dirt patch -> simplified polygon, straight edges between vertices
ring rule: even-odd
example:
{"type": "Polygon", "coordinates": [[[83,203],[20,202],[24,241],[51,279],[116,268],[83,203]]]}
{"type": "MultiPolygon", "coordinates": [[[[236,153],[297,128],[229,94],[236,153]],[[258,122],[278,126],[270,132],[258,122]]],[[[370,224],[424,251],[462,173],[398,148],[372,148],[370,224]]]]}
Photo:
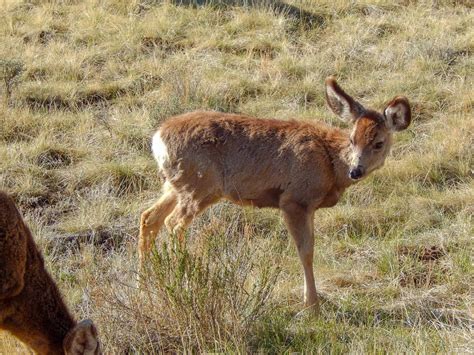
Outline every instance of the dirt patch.
{"type": "Polygon", "coordinates": [[[63,234],[50,239],[51,244],[50,247],[55,251],[61,253],[66,253],[71,250],[80,250],[83,244],[92,244],[97,247],[103,252],[110,252],[118,249],[129,240],[131,239],[130,233],[119,227],[112,228],[99,228],[86,230],[75,233],[63,234]]]}
{"type": "Polygon", "coordinates": [[[432,286],[439,282],[441,273],[443,268],[438,262],[446,255],[445,249],[439,246],[433,246],[403,246],[398,249],[398,258],[402,270],[399,276],[399,282],[402,287],[427,287],[432,286]]]}
{"type": "Polygon", "coordinates": [[[32,209],[43,208],[55,203],[55,200],[51,194],[41,194],[43,195],[30,196],[24,195],[20,197],[18,203],[22,210],[23,209],[28,210],[32,209]]]}
{"type": "Polygon", "coordinates": [[[31,33],[23,37],[23,42],[26,44],[33,42],[36,42],[40,44],[45,45],[49,42],[54,38],[56,34],[52,31],[46,30],[42,30],[40,31],[35,33],[31,33]]]}
{"type": "Polygon", "coordinates": [[[79,92],[76,96],[71,98],[58,95],[44,96],[36,96],[33,94],[27,95],[23,100],[26,105],[32,109],[37,110],[41,109],[54,110],[67,110],[74,111],[93,106],[108,104],[111,100],[118,98],[126,93],[126,89],[122,88],[115,88],[111,90],[88,90],[84,92],[79,92]]]}
{"type": "Polygon", "coordinates": [[[141,44],[144,50],[148,52],[157,49],[161,50],[165,52],[169,52],[171,53],[184,50],[186,46],[178,42],[174,41],[170,41],[166,39],[159,37],[150,36],[146,36],[141,39],[141,44]]]}
{"type": "Polygon", "coordinates": [[[337,277],[336,277],[331,280],[333,284],[340,288],[346,288],[356,286],[358,286],[359,283],[354,279],[350,277],[339,276],[337,277]]]}
{"type": "Polygon", "coordinates": [[[398,249],[398,255],[401,257],[409,257],[419,261],[426,262],[435,261],[441,258],[447,254],[444,248],[437,246],[433,246],[417,247],[419,246],[411,247],[407,246],[403,246],[398,249]]]}
{"type": "Polygon", "coordinates": [[[36,164],[47,169],[57,168],[70,165],[72,162],[72,160],[68,153],[64,151],[55,149],[48,149],[40,153],[36,158],[36,164]]]}

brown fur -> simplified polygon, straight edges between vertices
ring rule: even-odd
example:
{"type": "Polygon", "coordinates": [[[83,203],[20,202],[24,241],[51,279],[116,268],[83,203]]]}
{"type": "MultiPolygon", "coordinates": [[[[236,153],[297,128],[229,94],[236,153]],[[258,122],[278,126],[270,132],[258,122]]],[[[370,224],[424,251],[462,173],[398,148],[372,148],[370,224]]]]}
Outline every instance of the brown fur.
{"type": "MultiPolygon", "coordinates": [[[[63,341],[68,334],[72,342],[78,342],[74,335],[75,322],[62,299],[57,287],[45,268],[43,258],[34,241],[29,229],[24,222],[12,199],[0,191],[0,329],[6,330],[29,346],[36,352],[42,354],[62,354],[70,348],[63,348],[63,341]]],[[[87,352],[72,352],[67,353],[79,354],[87,352]]],[[[88,336],[86,332],[80,336],[88,336]]],[[[98,353],[98,348],[93,353],[98,353]]],[[[93,325],[91,329],[95,332],[93,325]]]]}
{"type": "MultiPolygon", "coordinates": [[[[316,122],[259,119],[240,115],[212,112],[193,112],[171,118],[164,122],[154,137],[154,153],[165,179],[163,194],[157,203],[142,214],[139,242],[140,261],[142,265],[152,243],[163,223],[176,232],[182,233],[196,215],[212,204],[224,198],[238,204],[259,207],[273,207],[281,210],[290,233],[295,240],[305,273],[305,300],[307,305],[317,308],[318,300],[314,284],[312,265],[314,240],[313,233],[313,216],[316,209],[335,206],[345,189],[355,182],[348,175],[354,165],[367,173],[382,165],[391,145],[391,130],[386,127],[384,116],[374,111],[367,110],[348,95],[330,78],[327,82],[327,102],[336,114],[355,123],[352,133],[316,122]],[[373,148],[380,141],[385,142],[382,149],[373,148]],[[351,145],[350,137],[357,142],[351,145]]],[[[404,118],[400,111],[406,112],[406,107],[397,107],[390,110],[390,118],[397,116],[404,118]]]]}
{"type": "Polygon", "coordinates": [[[371,117],[368,117],[364,115],[364,117],[362,117],[358,120],[357,127],[354,133],[353,139],[354,145],[360,144],[366,146],[372,143],[375,139],[379,131],[385,129],[384,124],[371,117]]]}
{"type": "Polygon", "coordinates": [[[226,198],[240,204],[257,204],[261,207],[279,207],[281,201],[289,195],[298,197],[299,204],[315,209],[331,188],[343,189],[351,183],[345,173],[340,175],[338,180],[332,163],[342,166],[344,162],[338,161],[337,153],[329,154],[329,150],[342,149],[341,145],[347,144],[344,131],[335,131],[328,127],[305,122],[258,119],[214,112],[194,112],[167,121],[162,126],[161,130],[163,140],[168,147],[169,161],[163,172],[167,181],[171,182],[175,190],[185,193],[189,186],[189,180],[193,181],[192,190],[202,184],[206,192],[199,189],[199,193],[207,197],[226,198]],[[310,180],[319,181],[311,185],[310,180]],[[314,201],[314,195],[318,195],[318,200],[314,201]],[[207,175],[199,178],[199,173],[207,175]]]}

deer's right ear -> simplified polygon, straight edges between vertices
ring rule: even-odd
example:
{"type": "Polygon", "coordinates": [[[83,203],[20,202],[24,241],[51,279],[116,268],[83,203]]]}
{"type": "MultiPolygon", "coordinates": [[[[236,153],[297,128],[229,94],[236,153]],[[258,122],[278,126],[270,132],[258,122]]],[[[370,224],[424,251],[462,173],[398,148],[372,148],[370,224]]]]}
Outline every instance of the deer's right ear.
{"type": "Polygon", "coordinates": [[[342,90],[342,89],[337,83],[333,76],[327,78],[325,82],[326,86],[326,100],[328,105],[334,113],[343,119],[349,122],[353,122],[363,114],[365,110],[363,106],[342,90]]]}
{"type": "Polygon", "coordinates": [[[87,355],[92,354],[96,355],[101,354],[97,331],[97,330],[92,321],[87,319],[79,323],[68,333],[64,339],[63,344],[64,351],[68,355],[87,355]]]}

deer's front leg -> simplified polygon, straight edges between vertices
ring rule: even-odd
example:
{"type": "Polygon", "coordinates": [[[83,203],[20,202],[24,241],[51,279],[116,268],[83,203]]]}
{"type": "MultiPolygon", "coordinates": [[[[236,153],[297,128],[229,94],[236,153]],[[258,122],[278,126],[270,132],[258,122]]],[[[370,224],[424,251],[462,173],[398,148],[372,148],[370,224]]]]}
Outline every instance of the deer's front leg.
{"type": "Polygon", "coordinates": [[[315,313],[319,314],[319,299],[316,290],[313,269],[314,240],[313,229],[313,212],[296,203],[286,203],[281,207],[286,225],[295,242],[304,271],[304,299],[306,307],[312,307],[315,313]]]}

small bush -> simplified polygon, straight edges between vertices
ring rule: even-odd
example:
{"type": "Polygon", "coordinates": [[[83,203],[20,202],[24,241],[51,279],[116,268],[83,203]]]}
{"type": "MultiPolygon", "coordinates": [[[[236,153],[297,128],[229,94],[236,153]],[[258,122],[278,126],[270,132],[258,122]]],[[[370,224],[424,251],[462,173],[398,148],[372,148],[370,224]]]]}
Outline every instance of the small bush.
{"type": "Polygon", "coordinates": [[[24,69],[24,66],[22,62],[14,60],[10,60],[0,59],[0,80],[4,81],[5,91],[5,104],[8,105],[12,92],[13,86],[18,80],[19,76],[24,69]]]}
{"type": "Polygon", "coordinates": [[[173,352],[188,349],[192,351],[226,351],[239,349],[244,343],[245,336],[253,336],[259,323],[264,320],[273,309],[270,299],[280,272],[279,267],[270,263],[264,258],[256,257],[262,250],[254,250],[255,246],[244,240],[230,241],[222,236],[214,236],[203,242],[191,251],[180,243],[164,243],[155,250],[150,261],[150,266],[142,278],[141,285],[143,289],[140,302],[133,301],[136,295],[130,294],[123,301],[123,295],[116,294],[116,298],[108,304],[113,305],[109,309],[114,319],[128,323],[138,324],[141,328],[139,332],[148,334],[141,347],[134,349],[141,351],[160,349],[173,352]],[[154,310],[150,314],[145,310],[154,310]]]}

